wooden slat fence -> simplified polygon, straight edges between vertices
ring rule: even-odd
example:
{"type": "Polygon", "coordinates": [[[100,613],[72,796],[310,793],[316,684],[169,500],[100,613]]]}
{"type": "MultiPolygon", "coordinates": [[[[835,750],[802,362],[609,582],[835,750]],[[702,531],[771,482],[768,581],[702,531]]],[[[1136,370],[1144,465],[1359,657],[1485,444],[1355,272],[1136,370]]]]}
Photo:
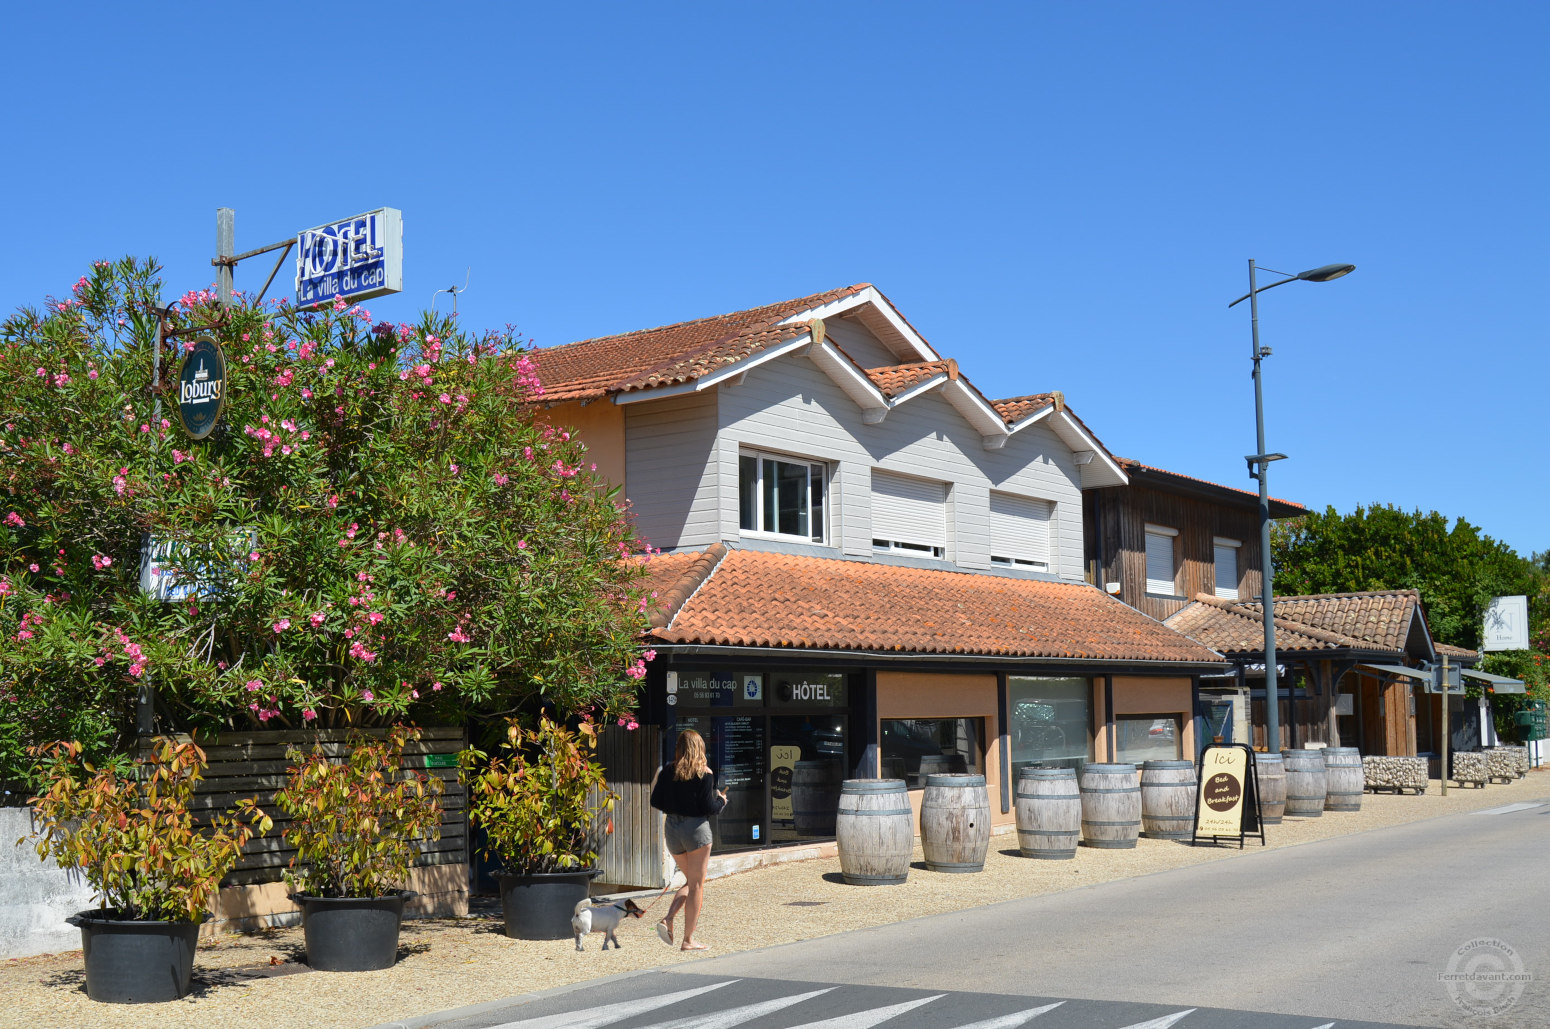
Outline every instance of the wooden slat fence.
{"type": "MultiPolygon", "coordinates": [[[[200,742],[209,762],[192,804],[197,818],[229,809],[236,801],[252,796],[275,823],[270,832],[251,841],[232,873],[223,880],[223,886],[280,881],[295,852],[281,836],[288,819],[274,804],[275,792],[287,783],[287,748],[293,745],[309,752],[314,742],[322,742],[328,756],[344,758],[349,730],[324,729],[320,730],[264,730],[221,734],[212,741],[200,742]]],[[[419,866],[467,862],[466,792],[458,781],[456,764],[448,759],[466,746],[466,733],[462,727],[421,727],[421,740],[406,744],[402,767],[425,771],[443,782],[441,839],[428,845],[418,860],[419,866]]],[[[141,738],[137,751],[143,756],[151,750],[151,739],[141,738]]],[[[384,737],[387,729],[367,729],[366,735],[384,737]]]]}
{"type": "Polygon", "coordinates": [[[608,784],[619,797],[612,812],[614,832],[605,839],[600,856],[602,871],[599,882],[619,886],[660,887],[666,884],[668,871],[662,831],[662,816],[649,806],[650,784],[659,763],[661,744],[660,727],[643,725],[638,729],[630,731],[610,726],[599,735],[598,755],[605,768],[608,784]]]}

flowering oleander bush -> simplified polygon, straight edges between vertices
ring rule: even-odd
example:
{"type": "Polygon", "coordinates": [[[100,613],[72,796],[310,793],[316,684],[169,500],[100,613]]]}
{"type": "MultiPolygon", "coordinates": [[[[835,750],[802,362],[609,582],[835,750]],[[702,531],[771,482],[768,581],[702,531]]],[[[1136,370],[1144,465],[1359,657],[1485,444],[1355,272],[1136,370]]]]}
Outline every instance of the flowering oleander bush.
{"type": "Polygon", "coordinates": [[[184,294],[168,322],[179,334],[156,364],[158,269],[149,261],[96,263],[68,295],[0,322],[0,712],[0,775],[21,778],[26,743],[77,735],[84,720],[96,752],[110,749],[144,683],[155,686],[158,716],[190,728],[375,724],[536,707],[614,715],[629,709],[642,671],[639,637],[646,626],[639,561],[620,560],[638,548],[613,499],[593,477],[581,444],[541,419],[537,371],[513,331],[468,334],[450,317],[427,314],[417,326],[374,322],[367,311],[338,302],[313,312],[241,299],[223,314],[208,290],[184,294]],[[225,421],[209,439],[190,441],[177,421],[178,360],[199,326],[218,321],[229,372],[225,421]],[[176,601],[156,600],[141,589],[141,555],[147,540],[167,554],[160,572],[176,601]]]}
{"type": "Polygon", "coordinates": [[[442,781],[425,773],[400,767],[405,744],[419,739],[419,731],[396,726],[380,741],[352,731],[343,760],[332,759],[321,742],[308,751],[292,747],[286,754],[293,763],[286,787],[276,793],[275,805],[289,817],[282,836],[297,851],[285,881],[298,892],[317,897],[380,897],[405,887],[410,870],[425,842],[440,839],[442,781]]]}

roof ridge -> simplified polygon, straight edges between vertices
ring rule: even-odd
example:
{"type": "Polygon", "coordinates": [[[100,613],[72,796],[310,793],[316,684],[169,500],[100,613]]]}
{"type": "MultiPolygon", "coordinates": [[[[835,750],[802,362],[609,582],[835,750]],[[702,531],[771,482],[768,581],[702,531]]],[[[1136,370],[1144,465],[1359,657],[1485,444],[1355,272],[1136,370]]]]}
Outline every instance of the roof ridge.
{"type": "Polygon", "coordinates": [[[653,629],[670,628],[672,621],[693,596],[709,579],[730,550],[725,543],[717,541],[696,556],[678,578],[664,593],[652,610],[648,621],[653,629]]]}
{"type": "Polygon", "coordinates": [[[1416,588],[1396,588],[1391,589],[1364,591],[1357,591],[1286,596],[1278,596],[1274,598],[1278,601],[1301,601],[1376,597],[1391,596],[1405,596],[1412,597],[1419,602],[1421,596],[1416,588]]]}
{"type": "MultiPolygon", "coordinates": [[[[1373,646],[1372,642],[1314,626],[1277,614],[1274,622],[1292,631],[1326,643],[1346,647],[1373,646]]],[[[1195,601],[1202,601],[1231,613],[1264,624],[1263,605],[1256,601],[1234,601],[1198,593],[1195,601]]],[[[1278,597],[1274,600],[1283,600],[1287,598],[1278,597]]]]}
{"type": "MultiPolygon", "coordinates": [[[[856,283],[782,301],[760,304],[712,315],[682,320],[563,343],[539,350],[552,353],[563,349],[597,344],[669,329],[708,323],[768,308],[787,309],[794,305],[827,298],[820,303],[808,303],[807,307],[816,307],[845,295],[852,295],[871,287],[871,283],[856,283]]],[[[778,316],[772,315],[761,322],[757,322],[725,335],[715,342],[721,342],[749,332],[767,329],[790,316],[791,311],[778,316]]]]}

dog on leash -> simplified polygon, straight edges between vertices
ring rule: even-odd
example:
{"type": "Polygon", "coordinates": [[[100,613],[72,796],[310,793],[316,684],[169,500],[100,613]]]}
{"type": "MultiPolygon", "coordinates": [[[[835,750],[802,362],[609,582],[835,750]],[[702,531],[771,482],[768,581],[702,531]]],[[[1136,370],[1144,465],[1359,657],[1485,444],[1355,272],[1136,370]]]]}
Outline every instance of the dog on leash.
{"type": "Polygon", "coordinates": [[[599,932],[605,934],[602,948],[605,953],[611,940],[615,949],[619,949],[620,945],[615,932],[625,917],[639,918],[646,912],[630,898],[616,903],[595,905],[589,898],[580,902],[575,906],[571,924],[574,932],[577,951],[584,951],[582,940],[585,935],[592,932],[599,932]]]}

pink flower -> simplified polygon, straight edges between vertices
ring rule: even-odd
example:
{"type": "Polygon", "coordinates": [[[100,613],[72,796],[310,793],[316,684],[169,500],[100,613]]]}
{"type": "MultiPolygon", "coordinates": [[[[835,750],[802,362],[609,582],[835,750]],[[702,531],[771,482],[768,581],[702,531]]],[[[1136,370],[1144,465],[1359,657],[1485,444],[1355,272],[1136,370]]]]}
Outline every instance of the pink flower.
{"type": "Polygon", "coordinates": [[[471,638],[464,633],[460,627],[447,634],[447,638],[454,642],[469,642],[471,638]]]}
{"type": "Polygon", "coordinates": [[[368,702],[371,702],[375,700],[373,693],[369,690],[362,690],[361,695],[362,699],[368,702]]]}
{"type": "Polygon", "coordinates": [[[432,685],[433,691],[441,691],[442,687],[442,683],[439,681],[435,681],[432,685]]]}
{"type": "Polygon", "coordinates": [[[261,688],[263,684],[260,680],[254,679],[255,680],[250,680],[245,684],[247,692],[258,692],[261,688]]]}
{"type": "Polygon", "coordinates": [[[310,721],[316,719],[316,712],[310,708],[302,710],[302,716],[304,721],[310,721]]]}
{"type": "Polygon", "coordinates": [[[112,565],[113,562],[111,557],[98,554],[94,554],[92,558],[92,563],[97,570],[101,571],[112,565]]]}
{"type": "Polygon", "coordinates": [[[282,619],[273,624],[273,630],[277,635],[290,628],[290,621],[287,619],[282,619]]]}
{"type": "Polygon", "coordinates": [[[320,627],[326,619],[326,615],[323,611],[318,611],[309,616],[309,621],[314,628],[320,627]]]}
{"type": "Polygon", "coordinates": [[[384,616],[377,612],[371,612],[366,616],[372,625],[377,625],[382,621],[384,616]]]}
{"type": "Polygon", "coordinates": [[[4,521],[10,525],[14,526],[18,528],[25,527],[26,523],[15,511],[10,511],[4,521]]]}
{"type": "Polygon", "coordinates": [[[95,381],[98,377],[98,373],[96,369],[92,369],[88,371],[88,378],[95,381]]]}

